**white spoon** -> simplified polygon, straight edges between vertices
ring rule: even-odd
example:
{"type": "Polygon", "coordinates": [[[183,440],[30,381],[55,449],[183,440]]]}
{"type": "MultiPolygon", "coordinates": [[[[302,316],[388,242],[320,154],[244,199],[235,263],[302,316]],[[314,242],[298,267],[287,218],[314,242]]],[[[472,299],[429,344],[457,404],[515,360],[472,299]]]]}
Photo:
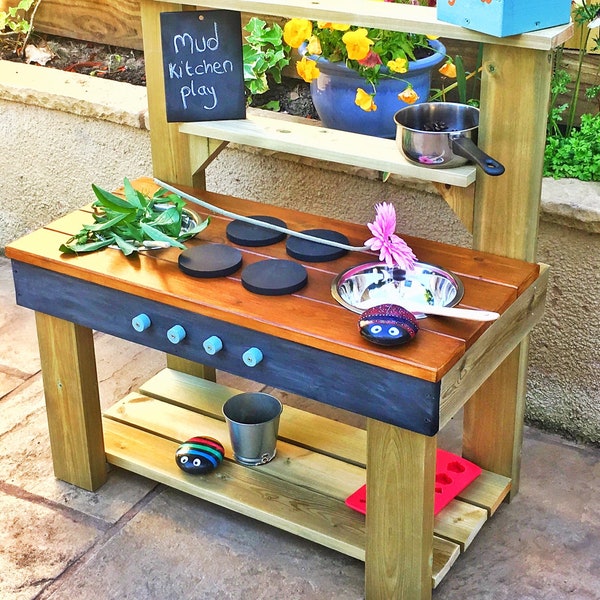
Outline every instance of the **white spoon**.
{"type": "MultiPolygon", "coordinates": [[[[479,321],[494,321],[500,316],[499,313],[490,311],[439,306],[411,302],[402,300],[401,306],[407,310],[415,314],[421,313],[423,314],[440,316],[458,318],[466,320],[479,321]]],[[[366,309],[383,304],[383,302],[373,299],[367,301],[361,302],[357,308],[366,309]]]]}

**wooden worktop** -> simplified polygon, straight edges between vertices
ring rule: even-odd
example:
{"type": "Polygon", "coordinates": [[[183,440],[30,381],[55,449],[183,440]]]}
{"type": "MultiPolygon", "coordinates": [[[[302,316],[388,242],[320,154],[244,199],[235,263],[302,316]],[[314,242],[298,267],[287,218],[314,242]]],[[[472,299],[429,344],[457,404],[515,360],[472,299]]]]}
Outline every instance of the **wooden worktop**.
{"type": "MultiPolygon", "coordinates": [[[[432,382],[438,382],[487,329],[503,327],[502,317],[493,324],[434,317],[421,320],[419,333],[410,344],[395,349],[384,349],[368,343],[359,335],[357,327],[358,315],[340,306],[332,297],[330,291],[331,282],[337,274],[351,266],[377,259],[372,252],[352,252],[337,260],[324,263],[307,263],[308,285],[293,295],[271,297],[254,294],[243,288],[240,279],[241,270],[228,277],[216,279],[200,279],[187,276],[179,270],[177,262],[180,250],[173,248],[124,257],[118,250],[112,249],[76,256],[62,254],[58,247],[93,218],[88,207],[63,217],[9,245],[5,253],[12,259],[149,299],[304,345],[432,382]]],[[[538,276],[538,265],[408,236],[404,236],[420,261],[441,266],[457,274],[464,284],[465,292],[459,307],[485,309],[503,313],[538,276]]],[[[187,188],[208,201],[242,215],[272,215],[283,219],[293,231],[325,227],[344,233],[352,245],[361,246],[370,235],[366,225],[352,224],[291,210],[187,188]]],[[[189,247],[209,243],[227,243],[225,229],[229,219],[211,214],[211,223],[200,235],[185,244],[189,247]]],[[[260,248],[240,248],[243,254],[243,267],[266,258],[288,259],[284,241],[274,245],[260,248]]],[[[133,184],[150,193],[157,187],[151,179],[142,178],[133,184]]],[[[206,211],[191,207],[205,217],[206,211]]]]}

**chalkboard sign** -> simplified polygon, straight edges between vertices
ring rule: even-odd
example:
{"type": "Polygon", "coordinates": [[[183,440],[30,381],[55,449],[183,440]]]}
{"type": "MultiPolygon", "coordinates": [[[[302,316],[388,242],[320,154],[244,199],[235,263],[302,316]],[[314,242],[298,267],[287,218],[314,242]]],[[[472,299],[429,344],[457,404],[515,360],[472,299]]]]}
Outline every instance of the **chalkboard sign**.
{"type": "Polygon", "coordinates": [[[241,32],[241,16],[239,12],[223,10],[205,11],[161,12],[161,33],[166,102],[167,122],[183,122],[245,118],[245,100],[241,32]]]}

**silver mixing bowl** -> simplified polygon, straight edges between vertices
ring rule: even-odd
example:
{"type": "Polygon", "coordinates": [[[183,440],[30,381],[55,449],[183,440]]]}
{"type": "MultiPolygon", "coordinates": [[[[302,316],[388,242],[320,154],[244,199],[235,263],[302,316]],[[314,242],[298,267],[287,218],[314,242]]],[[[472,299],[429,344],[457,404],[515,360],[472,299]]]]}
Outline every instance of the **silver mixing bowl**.
{"type": "MultiPolygon", "coordinates": [[[[352,267],[341,273],[332,281],[331,292],[334,298],[344,307],[359,314],[368,308],[382,304],[394,304],[403,305],[403,301],[412,305],[434,305],[452,307],[459,303],[464,293],[463,284],[456,275],[438,266],[417,262],[413,271],[408,272],[396,267],[392,268],[381,262],[369,262],[352,267]]],[[[414,313],[419,318],[425,317],[424,313],[414,313]]]]}

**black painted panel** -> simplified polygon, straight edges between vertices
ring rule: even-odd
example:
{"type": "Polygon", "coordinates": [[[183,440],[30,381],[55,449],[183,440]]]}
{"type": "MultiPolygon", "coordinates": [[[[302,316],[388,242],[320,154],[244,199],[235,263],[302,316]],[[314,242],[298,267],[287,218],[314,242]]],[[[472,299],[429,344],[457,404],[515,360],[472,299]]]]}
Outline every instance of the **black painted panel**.
{"type": "Polygon", "coordinates": [[[440,385],[397,373],[225,322],[19,262],[13,261],[17,304],[162,351],[195,361],[369,417],[427,435],[434,435],[439,430],[439,405],[440,385]],[[245,366],[241,355],[250,347],[257,347],[263,352],[264,360],[254,367],[245,366]],[[224,349],[212,356],[204,351],[202,342],[213,334],[222,339],[224,349]],[[152,324],[147,330],[138,333],[131,325],[132,318],[143,312],[150,317],[152,324]],[[175,325],[182,325],[187,335],[178,345],[167,340],[167,331],[175,325]]]}

